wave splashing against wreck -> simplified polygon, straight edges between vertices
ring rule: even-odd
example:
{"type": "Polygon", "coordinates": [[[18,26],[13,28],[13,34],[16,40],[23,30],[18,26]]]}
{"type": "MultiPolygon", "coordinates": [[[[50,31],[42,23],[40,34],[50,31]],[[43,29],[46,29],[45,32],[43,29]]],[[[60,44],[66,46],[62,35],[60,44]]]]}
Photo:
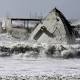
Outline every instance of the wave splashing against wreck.
{"type": "Polygon", "coordinates": [[[80,45],[51,45],[44,43],[39,44],[25,40],[18,40],[17,38],[17,40],[12,37],[10,36],[12,35],[6,34],[0,34],[0,79],[9,80],[46,80],[44,79],[49,80],[62,80],[66,79],[68,80],[72,79],[76,80],[80,79],[80,59],[77,59],[78,58],[80,57],[80,45]],[[72,59],[72,58],[76,58],[76,59],[72,59]],[[65,59],[63,58],[68,58],[66,59],[65,59]],[[69,58],[71,59],[67,59],[69,58]]]}
{"type": "Polygon", "coordinates": [[[0,52],[0,57],[4,57],[16,55],[20,55],[21,57],[25,57],[23,56],[28,57],[36,57],[34,58],[43,57],[60,58],[79,58],[80,56],[80,47],[78,44],[78,47],[70,46],[71,45],[66,46],[60,45],[55,45],[49,46],[48,44],[46,48],[45,46],[36,44],[36,47],[33,46],[35,45],[30,45],[32,46],[28,45],[24,46],[23,44],[23,46],[20,44],[18,44],[12,47],[0,46],[0,50],[1,54],[0,52]]]}
{"type": "Polygon", "coordinates": [[[54,57],[58,58],[56,57],[61,58],[61,57],[64,58],[76,58],[74,57],[79,58],[80,56],[80,45],[79,44],[73,45],[65,45],[55,44],[57,45],[54,44],[50,45],[45,43],[41,43],[41,44],[26,40],[21,40],[13,38],[10,34],[6,33],[7,34],[0,34],[0,56],[3,57],[11,56],[16,55],[21,55],[21,57],[25,57],[23,56],[28,57],[37,57],[35,58],[42,57],[49,57],[56,58],[54,57]]]}

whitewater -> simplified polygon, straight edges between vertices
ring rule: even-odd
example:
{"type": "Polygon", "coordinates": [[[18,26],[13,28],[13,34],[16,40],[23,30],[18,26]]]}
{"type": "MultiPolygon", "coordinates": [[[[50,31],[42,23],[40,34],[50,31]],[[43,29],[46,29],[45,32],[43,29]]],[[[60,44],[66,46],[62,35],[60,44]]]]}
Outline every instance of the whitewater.
{"type": "Polygon", "coordinates": [[[79,44],[77,45],[70,46],[68,45],[69,46],[64,45],[64,50],[61,51],[61,53],[59,53],[61,49],[61,46],[57,45],[56,48],[56,50],[59,49],[57,50],[59,51],[55,51],[55,47],[54,46],[52,47],[51,45],[47,45],[46,43],[37,44],[33,42],[21,39],[22,40],[13,38],[10,34],[6,33],[4,34],[0,34],[0,80],[67,80],[65,79],[70,80],[79,80],[80,78],[80,60],[78,56],[79,56],[79,50],[80,52],[79,48],[80,48],[79,44]],[[56,54],[50,54],[54,52],[56,54]],[[64,54],[66,53],[70,55],[68,55],[64,54]],[[70,53],[72,54],[69,54],[70,53]],[[68,57],[65,57],[66,56],[68,57]],[[77,57],[74,57],[75,56],[77,57]]]}

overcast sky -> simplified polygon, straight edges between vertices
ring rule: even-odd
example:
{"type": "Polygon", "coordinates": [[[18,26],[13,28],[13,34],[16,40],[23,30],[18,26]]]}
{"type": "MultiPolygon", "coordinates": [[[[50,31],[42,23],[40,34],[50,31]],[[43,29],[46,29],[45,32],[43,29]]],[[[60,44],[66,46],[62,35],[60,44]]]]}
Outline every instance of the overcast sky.
{"type": "Polygon", "coordinates": [[[0,0],[0,17],[8,16],[19,17],[26,17],[32,15],[36,15],[34,14],[46,16],[51,10],[52,9],[55,7],[56,7],[63,12],[66,17],[70,19],[71,18],[79,18],[80,20],[80,0],[0,0]]]}

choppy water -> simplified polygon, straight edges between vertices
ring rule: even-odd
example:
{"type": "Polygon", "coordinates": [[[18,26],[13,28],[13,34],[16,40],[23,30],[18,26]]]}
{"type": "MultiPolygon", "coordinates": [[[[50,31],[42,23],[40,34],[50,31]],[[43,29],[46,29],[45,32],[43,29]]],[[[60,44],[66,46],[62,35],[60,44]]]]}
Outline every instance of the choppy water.
{"type": "Polygon", "coordinates": [[[72,75],[76,74],[80,74],[80,59],[67,59],[69,60],[63,59],[58,59],[44,58],[40,58],[36,59],[34,58],[29,58],[25,59],[27,58],[22,58],[18,56],[14,56],[16,57],[6,58],[0,58],[0,74],[5,75],[15,75],[13,74],[22,75],[43,75],[41,74],[45,75],[43,74],[52,75],[55,73],[56,74],[68,75],[71,74],[71,75],[74,74],[72,75]]]}
{"type": "MultiPolygon", "coordinates": [[[[58,78],[59,77],[65,76],[67,79],[69,76],[69,80],[70,80],[71,76],[72,78],[72,80],[73,80],[73,75],[75,80],[77,79],[75,79],[77,75],[77,78],[80,78],[80,59],[61,59],[57,58],[59,59],[45,58],[36,58],[38,59],[32,58],[25,58],[25,57],[23,58],[18,55],[13,57],[7,58],[9,57],[5,58],[0,58],[0,77],[1,75],[4,79],[5,76],[11,77],[12,76],[16,76],[19,80],[18,76],[19,77],[23,76],[23,78],[26,77],[26,78],[29,77],[30,75],[30,78],[29,80],[33,80],[32,79],[31,78],[34,80],[37,80],[37,78],[35,79],[33,78],[34,77],[36,76],[41,77],[41,78],[46,76],[46,78],[50,77],[52,78],[53,76],[53,79],[52,80],[54,80],[54,78],[58,78]]],[[[38,79],[41,80],[43,79],[38,79]]],[[[55,79],[58,80],[60,79],[55,79]]],[[[7,79],[6,77],[5,79],[7,79]]],[[[13,80],[15,80],[14,78],[13,80]]],[[[24,79],[26,80],[28,79],[24,79]]],[[[43,80],[45,80],[44,78],[43,80]]],[[[46,79],[48,80],[50,79],[46,79]]]]}
{"type": "MultiPolygon", "coordinates": [[[[46,79],[41,79],[43,78],[47,78],[46,80],[53,80],[56,78],[55,80],[60,80],[59,79],[59,77],[66,76],[68,77],[65,77],[70,79],[68,80],[70,80],[71,77],[73,79],[71,80],[75,79],[73,80],[78,80],[79,77],[80,79],[80,58],[78,58],[78,59],[74,57],[74,58],[65,59],[63,58],[55,58],[46,56],[45,52],[45,48],[41,48],[41,44],[40,47],[38,44],[38,48],[41,50],[39,51],[33,48],[32,50],[32,47],[31,50],[33,51],[28,50],[27,52],[23,53],[22,52],[16,53],[15,49],[13,52],[9,53],[13,55],[6,56],[6,55],[2,57],[1,55],[0,60],[0,80],[2,76],[4,78],[5,76],[5,80],[8,78],[8,76],[10,80],[13,80],[11,79],[10,78],[10,76],[16,76],[17,79],[12,79],[15,80],[20,80],[19,77],[23,76],[27,77],[23,80],[44,80],[46,79]],[[40,54],[35,57],[36,52],[40,54]],[[40,77],[40,79],[37,79],[38,78],[40,77]],[[34,78],[33,77],[31,76],[34,76],[34,78]],[[29,76],[29,79],[27,79],[28,78],[29,76]],[[35,78],[36,76],[36,79],[34,79],[35,78]],[[77,79],[76,77],[77,75],[77,79]],[[7,75],[7,78],[6,77],[7,75]]],[[[26,43],[27,44],[27,42],[25,41],[22,41],[16,40],[7,34],[4,34],[0,35],[0,49],[2,45],[3,46],[10,49],[10,50],[14,49],[13,46],[21,46],[26,43]]],[[[5,51],[3,49],[2,52],[0,50],[0,55],[2,54],[6,54],[6,52],[5,52],[6,50],[8,54],[10,51],[5,49],[5,51]]],[[[73,50],[69,53],[73,53],[74,56],[76,52],[76,50],[75,49],[71,49],[73,50]]],[[[33,46],[34,45],[28,44],[30,47],[32,46],[35,47],[36,45],[36,44],[33,46]]],[[[18,47],[18,51],[20,51],[20,47],[18,47]]],[[[48,47],[44,45],[46,44],[42,45],[47,48],[48,47]]],[[[80,47],[79,45],[77,49],[80,48],[80,47]]],[[[47,50],[48,51],[52,52],[53,51],[47,50]]],[[[60,56],[58,52],[57,54],[60,56]]]]}

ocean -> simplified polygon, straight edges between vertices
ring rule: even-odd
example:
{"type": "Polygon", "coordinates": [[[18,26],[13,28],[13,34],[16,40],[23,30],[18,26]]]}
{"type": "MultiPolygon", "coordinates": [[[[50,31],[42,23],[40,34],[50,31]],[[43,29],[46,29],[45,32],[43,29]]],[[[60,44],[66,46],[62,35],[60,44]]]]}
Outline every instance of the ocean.
{"type": "Polygon", "coordinates": [[[47,49],[49,46],[45,44],[41,45],[40,44],[38,45],[36,44],[32,45],[32,43],[27,42],[29,41],[23,40],[18,40],[13,38],[7,33],[5,34],[1,34],[0,37],[0,80],[2,79],[3,80],[67,80],[65,79],[70,80],[79,80],[80,78],[80,60],[78,56],[78,58],[74,57],[69,58],[65,58],[59,55],[56,56],[58,57],[53,57],[45,54],[46,52],[47,51],[45,50],[50,51],[48,50],[47,49]],[[23,46],[25,48],[26,45],[28,45],[26,49],[28,50],[26,52],[25,50],[23,54],[22,51],[23,53],[23,47],[21,52],[20,51],[20,46],[23,46]],[[17,50],[15,50],[12,52],[12,50],[15,46],[16,47],[15,49],[17,48],[17,50]],[[38,49],[36,47],[37,45],[38,49]],[[9,51],[10,49],[11,51],[11,52],[9,51]],[[28,47],[29,46],[31,47],[28,47]],[[2,49],[3,48],[5,49],[2,49]]]}

